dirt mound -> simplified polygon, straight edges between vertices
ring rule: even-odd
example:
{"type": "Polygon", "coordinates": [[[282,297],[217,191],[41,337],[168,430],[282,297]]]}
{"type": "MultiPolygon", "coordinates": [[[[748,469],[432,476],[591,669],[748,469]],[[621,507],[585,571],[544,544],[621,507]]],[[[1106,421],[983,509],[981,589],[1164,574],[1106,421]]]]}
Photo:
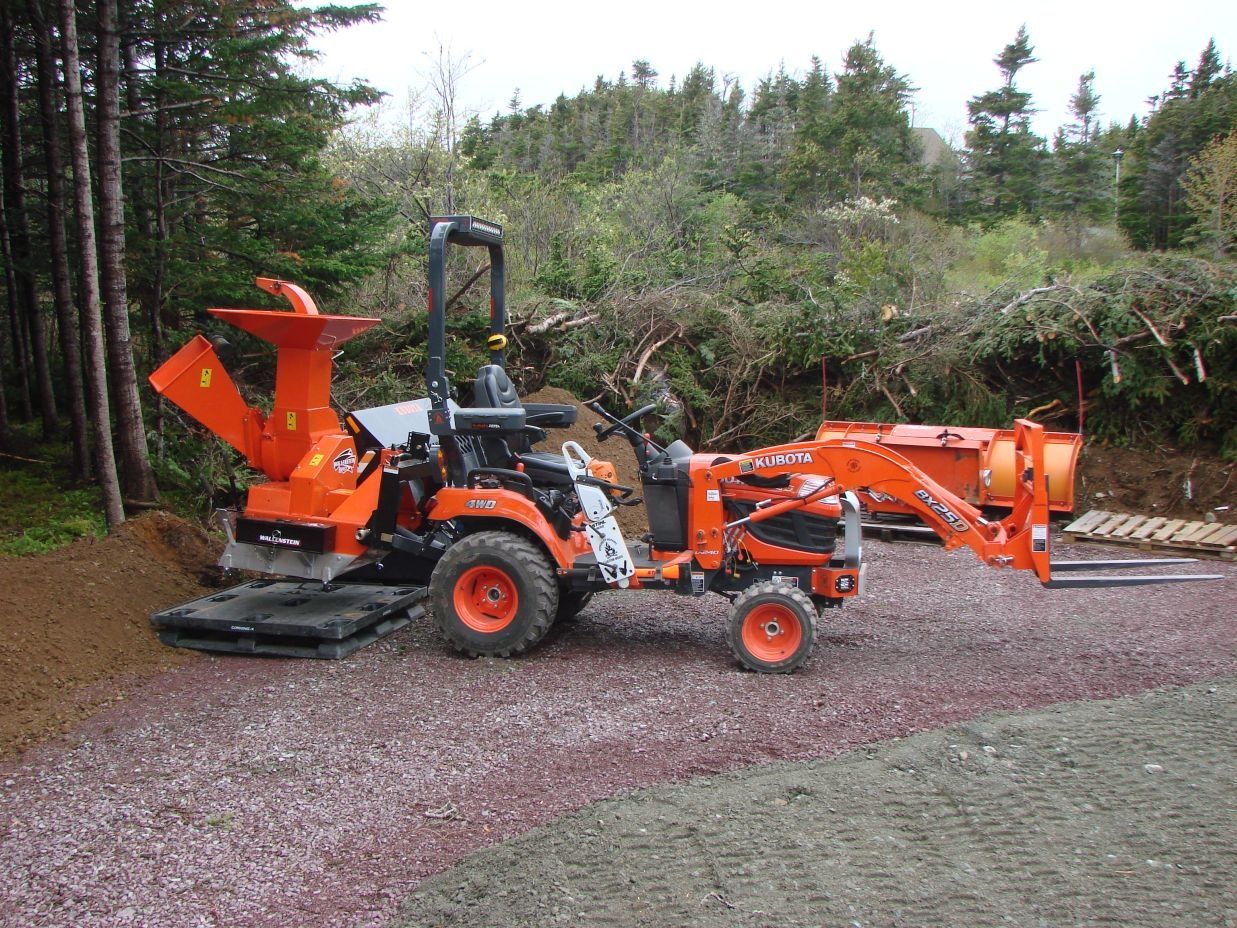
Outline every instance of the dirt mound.
{"type": "Polygon", "coordinates": [[[42,555],[0,560],[0,736],[0,754],[63,731],[82,717],[124,695],[124,688],[139,678],[192,659],[190,654],[162,646],[149,624],[150,613],[201,594],[209,583],[219,547],[200,529],[168,513],[155,512],[130,521],[108,537],[82,539],[65,548],[42,555]]]}
{"type": "Polygon", "coordinates": [[[1213,511],[1220,521],[1234,521],[1237,515],[1233,508],[1237,503],[1237,464],[1224,462],[1215,457],[1168,450],[1155,451],[1120,448],[1089,442],[1084,445],[1080,458],[1076,486],[1077,502],[1074,513],[1080,515],[1092,508],[1181,518],[1198,519],[1213,511]]]}
{"type": "Polygon", "coordinates": [[[836,759],[761,767],[594,804],[527,835],[479,853],[422,884],[394,924],[518,928],[560,923],[609,926],[898,925],[1018,924],[1225,925],[1237,902],[1230,769],[1237,709],[1237,680],[1231,679],[1107,702],[1066,704],[1028,713],[989,716],[964,725],[871,745],[836,759]]]}
{"type": "MultiPolygon", "coordinates": [[[[565,441],[576,441],[589,455],[611,461],[616,469],[619,483],[636,488],[637,495],[641,495],[639,470],[630,444],[620,436],[613,437],[603,444],[599,443],[592,426],[602,418],[585,407],[569,391],[552,387],[544,387],[535,393],[525,398],[525,402],[567,404],[575,406],[578,411],[577,422],[567,429],[548,429],[549,438],[539,449],[552,448],[557,451],[565,441]]],[[[650,530],[643,505],[631,507],[619,507],[616,517],[625,536],[629,538],[638,538],[650,530]]]]}

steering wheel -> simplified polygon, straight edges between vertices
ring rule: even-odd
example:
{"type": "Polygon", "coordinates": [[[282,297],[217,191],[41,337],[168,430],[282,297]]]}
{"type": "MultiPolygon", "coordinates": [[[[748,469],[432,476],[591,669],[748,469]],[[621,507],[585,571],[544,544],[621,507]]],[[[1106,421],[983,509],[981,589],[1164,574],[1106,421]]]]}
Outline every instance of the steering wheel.
{"type": "MultiPolygon", "coordinates": [[[[624,429],[624,427],[638,431],[637,425],[642,418],[656,410],[657,404],[650,404],[636,410],[613,424],[607,427],[600,423],[596,423],[594,427],[599,442],[605,441],[615,433],[624,429]]],[[[590,408],[599,413],[604,415],[604,410],[600,408],[598,404],[591,404],[590,408]]]]}

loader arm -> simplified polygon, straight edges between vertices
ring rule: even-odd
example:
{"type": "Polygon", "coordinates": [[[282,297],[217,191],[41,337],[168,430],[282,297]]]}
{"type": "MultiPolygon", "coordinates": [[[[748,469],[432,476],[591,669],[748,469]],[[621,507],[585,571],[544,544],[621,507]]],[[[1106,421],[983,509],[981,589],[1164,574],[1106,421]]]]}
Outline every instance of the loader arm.
{"type": "MultiPolygon", "coordinates": [[[[781,445],[746,454],[705,468],[696,504],[710,507],[704,520],[725,519],[717,490],[723,481],[752,475],[809,474],[829,479],[827,486],[797,500],[753,512],[751,522],[798,505],[807,505],[825,492],[837,494],[853,490],[875,491],[893,497],[918,514],[942,539],[947,550],[968,545],[987,566],[1030,570],[1048,588],[1119,586],[1223,578],[1218,575],[1179,575],[1054,578],[1049,525],[1049,498],[1044,463],[1044,427],[1027,420],[1018,420],[1015,427],[1014,469],[1015,473],[1014,504],[1010,516],[998,521],[988,520],[982,512],[944,487],[898,452],[870,441],[843,439],[781,445]]],[[[1058,570],[1075,571],[1084,566],[1099,570],[1146,566],[1147,561],[1059,562],[1058,570]]],[[[696,527],[696,539],[707,544],[709,532],[701,522],[696,527]]],[[[1188,563],[1193,559],[1159,559],[1153,564],[1188,563]]],[[[725,525],[730,529],[746,519],[725,525]]]]}

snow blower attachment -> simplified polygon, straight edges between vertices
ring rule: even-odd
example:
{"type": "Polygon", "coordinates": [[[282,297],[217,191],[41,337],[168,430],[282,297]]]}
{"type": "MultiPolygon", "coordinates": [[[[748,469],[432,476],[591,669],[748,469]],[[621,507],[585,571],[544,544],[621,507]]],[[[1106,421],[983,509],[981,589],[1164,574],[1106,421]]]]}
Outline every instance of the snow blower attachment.
{"type": "Polygon", "coordinates": [[[153,387],[239,451],[267,480],[250,487],[244,511],[221,513],[229,539],[220,564],[270,576],[154,615],[167,643],[232,652],[339,657],[402,625],[427,591],[438,626],[451,646],[469,655],[510,656],[533,648],[555,621],[576,614],[600,590],[666,590],[693,597],[715,592],[729,599],[728,642],[741,665],[762,672],[791,672],[809,658],[819,610],[840,606],[864,588],[861,510],[914,515],[950,549],[968,545],[986,566],[1032,571],[1046,588],[1125,586],[1221,578],[1201,575],[1123,575],[1085,573],[1186,563],[1187,559],[1052,562],[1049,517],[1073,505],[1073,473],[1080,440],[1020,419],[1010,431],[825,422],[816,440],[733,454],[697,453],[680,440],[660,447],[640,427],[649,405],[619,420],[594,403],[599,442],[621,433],[631,445],[640,473],[640,488],[617,485],[613,467],[568,441],[560,452],[538,449],[551,429],[574,424],[576,407],[522,402],[505,371],[506,326],[502,227],[473,217],[449,215],[430,220],[426,397],[345,414],[342,424],[330,405],[331,360],[337,347],[377,323],[370,319],[319,314],[307,294],[289,283],[259,278],[258,286],[291,300],[293,312],[211,309],[213,315],[277,346],[275,402],[269,416],[246,404],[205,337],[194,338],[151,377],[153,387]],[[486,248],[490,272],[489,359],[476,374],[471,406],[457,403],[445,361],[447,245],[486,248]],[[651,530],[639,539],[624,539],[614,516],[618,506],[644,503],[651,530]]]}

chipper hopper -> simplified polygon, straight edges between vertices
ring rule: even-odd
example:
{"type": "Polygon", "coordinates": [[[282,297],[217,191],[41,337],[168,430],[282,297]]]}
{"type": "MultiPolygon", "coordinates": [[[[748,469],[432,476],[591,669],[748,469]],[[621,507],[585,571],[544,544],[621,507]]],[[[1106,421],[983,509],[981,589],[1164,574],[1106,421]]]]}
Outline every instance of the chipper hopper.
{"type": "Polygon", "coordinates": [[[340,656],[408,622],[427,593],[441,633],[454,648],[469,655],[510,656],[533,648],[554,622],[577,613],[600,590],[665,590],[694,597],[716,592],[729,600],[728,640],[741,665],[762,672],[790,672],[808,659],[820,610],[838,607],[863,589],[861,508],[915,514],[950,548],[969,546],[985,565],[1032,571],[1046,588],[1130,585],[1219,578],[1200,575],[1075,575],[1079,572],[1180,564],[1184,560],[1063,562],[1051,560],[1050,514],[1072,505],[1072,476],[1079,440],[1020,420],[1012,431],[826,423],[816,440],[732,454],[698,453],[681,441],[659,446],[639,426],[651,405],[618,420],[595,404],[599,441],[621,433],[630,444],[640,470],[640,491],[616,483],[614,468],[569,440],[560,451],[540,450],[550,429],[574,423],[576,407],[522,403],[505,370],[506,325],[502,227],[470,216],[431,219],[426,397],[338,416],[330,406],[331,357],[340,344],[376,324],[372,319],[319,314],[307,294],[292,284],[260,278],[259,287],[288,298],[294,311],[210,310],[215,316],[277,346],[275,396],[270,415],[249,406],[224,372],[211,342],[199,335],[151,376],[153,387],[238,450],[267,479],[252,486],[243,510],[220,513],[229,540],[219,563],[266,576],[153,616],[167,643],[207,649],[328,657],[340,656]],[[475,375],[470,405],[459,405],[444,360],[447,245],[487,248],[490,271],[489,361],[475,375]],[[645,505],[650,531],[637,539],[623,538],[613,514],[620,505],[645,505]]]}

